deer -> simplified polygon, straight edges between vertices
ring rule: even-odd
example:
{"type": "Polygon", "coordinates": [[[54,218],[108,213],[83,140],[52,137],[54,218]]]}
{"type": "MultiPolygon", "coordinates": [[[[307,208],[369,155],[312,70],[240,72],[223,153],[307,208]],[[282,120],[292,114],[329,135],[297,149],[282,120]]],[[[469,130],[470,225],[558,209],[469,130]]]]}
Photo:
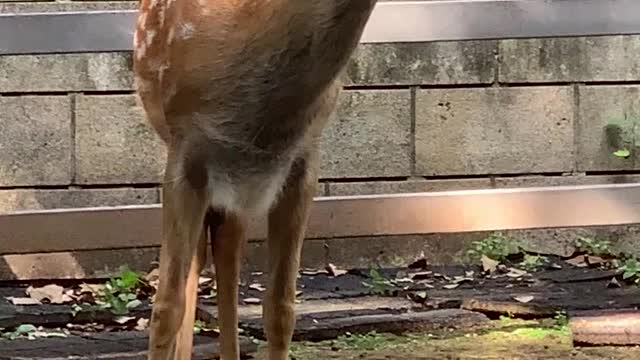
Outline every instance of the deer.
{"type": "Polygon", "coordinates": [[[133,68],[136,93],[147,121],[166,147],[166,159],[162,184],[162,234],[159,262],[159,281],[149,325],[148,359],[190,359],[193,351],[193,335],[199,274],[203,270],[210,242],[217,289],[217,315],[221,360],[240,359],[238,324],[238,288],[242,255],[250,219],[265,216],[267,224],[267,283],[262,308],[267,355],[270,360],[286,360],[295,327],[295,297],[302,245],[320,171],[319,151],[322,133],[335,109],[342,86],[342,74],[361,37],[377,0],[140,0],[133,42],[133,68]]]}

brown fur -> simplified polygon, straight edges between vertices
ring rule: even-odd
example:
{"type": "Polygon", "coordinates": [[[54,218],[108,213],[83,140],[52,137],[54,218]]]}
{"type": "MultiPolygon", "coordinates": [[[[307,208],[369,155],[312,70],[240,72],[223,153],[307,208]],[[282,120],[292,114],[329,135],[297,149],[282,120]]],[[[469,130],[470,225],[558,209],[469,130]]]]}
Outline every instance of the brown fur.
{"type": "Polygon", "coordinates": [[[264,304],[265,329],[270,360],[286,360],[295,322],[294,305],[296,278],[307,219],[317,180],[318,160],[318,139],[335,105],[340,87],[337,79],[358,42],[376,0],[142,0],[135,36],[134,65],[138,93],[150,123],[166,144],[168,152],[163,191],[163,236],[160,263],[160,281],[150,325],[149,359],[187,359],[191,358],[197,282],[206,254],[207,227],[210,228],[218,288],[218,307],[222,360],[239,360],[237,334],[237,288],[242,248],[249,217],[269,214],[268,254],[270,278],[264,304]]]}

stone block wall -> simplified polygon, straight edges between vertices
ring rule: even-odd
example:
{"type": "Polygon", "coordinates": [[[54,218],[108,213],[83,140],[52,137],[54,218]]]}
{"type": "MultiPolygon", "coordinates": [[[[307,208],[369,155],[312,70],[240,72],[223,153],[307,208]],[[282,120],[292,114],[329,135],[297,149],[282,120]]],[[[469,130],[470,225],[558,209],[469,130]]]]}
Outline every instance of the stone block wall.
{"type": "MultiPolygon", "coordinates": [[[[605,126],[621,119],[631,124],[628,130],[634,140],[640,118],[640,36],[592,37],[489,41],[465,41],[407,44],[361,44],[352,58],[345,75],[345,87],[335,116],[325,133],[322,149],[322,168],[318,195],[348,195],[506,187],[630,182],[637,181],[640,152],[632,147],[629,159],[614,157],[615,146],[606,135],[605,126]]],[[[143,113],[132,92],[131,53],[18,56],[0,56],[0,212],[34,209],[156,203],[160,201],[159,188],[165,149],[143,119],[143,113]]],[[[137,4],[131,1],[6,2],[0,2],[0,13],[36,11],[68,11],[86,9],[135,9],[137,4]]],[[[370,249],[404,246],[411,255],[431,238],[381,239],[385,244],[370,249]]],[[[592,230],[608,236],[629,236],[625,230],[592,230]]],[[[546,238],[561,243],[560,230],[546,238]]],[[[345,257],[339,252],[327,256],[345,257]]]]}

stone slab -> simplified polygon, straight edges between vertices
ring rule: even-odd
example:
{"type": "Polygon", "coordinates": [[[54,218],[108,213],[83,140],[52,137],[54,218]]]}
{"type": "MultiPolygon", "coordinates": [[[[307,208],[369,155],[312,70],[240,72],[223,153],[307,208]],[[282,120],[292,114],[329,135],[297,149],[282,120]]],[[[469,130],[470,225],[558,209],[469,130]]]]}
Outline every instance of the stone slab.
{"type": "Polygon", "coordinates": [[[637,60],[637,55],[640,50],[640,35],[623,35],[617,36],[579,37],[534,39],[502,40],[499,45],[501,61],[499,71],[499,81],[503,83],[536,83],[559,82],[593,82],[616,81],[637,81],[640,77],[640,65],[637,60]]]}
{"type": "Polygon", "coordinates": [[[419,90],[416,97],[416,175],[434,176],[449,175],[510,174],[524,173],[569,172],[573,170],[575,162],[574,141],[574,130],[573,91],[571,87],[557,87],[449,89],[419,90]]]}
{"type": "Polygon", "coordinates": [[[66,96],[22,96],[20,97],[0,97],[0,165],[0,186],[10,187],[23,186],[54,185],[66,185],[71,183],[72,136],[71,121],[71,99],[66,96]]]}
{"type": "Polygon", "coordinates": [[[579,171],[595,171],[634,170],[640,168],[638,148],[640,144],[640,131],[638,127],[640,123],[640,86],[630,85],[610,85],[605,86],[584,86],[579,89],[579,97],[578,144],[577,148],[578,166],[579,171]],[[621,158],[612,154],[620,148],[627,148],[631,153],[630,158],[621,158]],[[607,126],[617,126],[618,130],[608,131],[607,126]]]}
{"type": "Polygon", "coordinates": [[[399,176],[409,176],[411,169],[411,150],[410,146],[411,116],[411,96],[409,90],[377,90],[355,91],[342,91],[335,113],[325,131],[321,148],[321,178],[370,177],[399,176]]]}
{"type": "Polygon", "coordinates": [[[448,42],[369,44],[361,44],[357,47],[346,68],[344,79],[346,85],[438,85],[483,84],[493,83],[495,77],[497,41],[454,41],[448,42]]]}
{"type": "Polygon", "coordinates": [[[145,119],[144,113],[133,95],[91,95],[76,97],[76,181],[80,184],[114,184],[159,183],[164,172],[165,146],[145,119]]]}
{"type": "Polygon", "coordinates": [[[112,53],[78,54],[28,55],[22,55],[0,56],[0,93],[60,92],[99,91],[131,91],[133,84],[132,62],[131,53],[112,53]]]}

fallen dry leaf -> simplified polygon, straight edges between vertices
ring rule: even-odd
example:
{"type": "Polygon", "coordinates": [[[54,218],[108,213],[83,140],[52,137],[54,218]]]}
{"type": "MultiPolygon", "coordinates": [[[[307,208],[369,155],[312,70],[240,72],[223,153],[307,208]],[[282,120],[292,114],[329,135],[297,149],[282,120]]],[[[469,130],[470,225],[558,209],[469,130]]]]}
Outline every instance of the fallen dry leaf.
{"type": "Polygon", "coordinates": [[[316,276],[321,274],[325,274],[328,272],[325,270],[320,270],[308,269],[304,269],[299,273],[305,276],[316,276]]]}
{"type": "Polygon", "coordinates": [[[159,277],[159,269],[157,268],[155,268],[152,270],[144,276],[144,278],[146,281],[150,281],[157,280],[159,277]]]}
{"type": "Polygon", "coordinates": [[[589,255],[585,256],[586,263],[591,266],[593,266],[601,264],[605,262],[606,261],[602,258],[597,256],[596,256],[589,255]]]}
{"type": "Polygon", "coordinates": [[[514,296],[514,299],[519,302],[523,303],[527,303],[533,300],[534,298],[534,296],[526,295],[522,295],[524,296],[514,296]]]}
{"type": "Polygon", "coordinates": [[[588,265],[586,261],[585,262],[585,257],[584,255],[580,255],[566,260],[565,261],[565,262],[571,265],[578,267],[587,267],[588,265]]]}
{"type": "Polygon", "coordinates": [[[526,273],[528,272],[519,269],[513,268],[509,268],[509,272],[505,275],[512,278],[519,278],[529,273],[526,273]]]}
{"type": "Polygon", "coordinates": [[[430,271],[421,271],[419,272],[411,273],[410,275],[411,279],[416,280],[421,280],[426,279],[432,276],[434,272],[430,271]]]}
{"type": "Polygon", "coordinates": [[[422,257],[410,264],[408,266],[409,269],[424,269],[428,267],[428,262],[424,256],[423,254],[422,257]]]}
{"type": "Polygon", "coordinates": [[[250,285],[249,288],[258,291],[263,292],[267,289],[263,287],[262,284],[258,283],[254,283],[250,285]]]}
{"type": "Polygon", "coordinates": [[[261,302],[262,301],[258,298],[245,298],[243,301],[247,304],[260,304],[261,302]]]}
{"type": "Polygon", "coordinates": [[[35,288],[31,286],[26,289],[26,293],[32,298],[36,299],[41,302],[48,302],[54,304],[62,304],[73,300],[70,296],[66,295],[63,287],[55,284],[50,284],[43,287],[35,288]]]}
{"type": "Polygon", "coordinates": [[[339,269],[334,265],[330,263],[330,264],[327,265],[327,270],[330,276],[337,277],[346,274],[347,272],[348,271],[339,269]]]}
{"type": "Polygon", "coordinates": [[[138,320],[134,329],[138,331],[143,331],[148,328],[149,319],[143,318],[138,319],[138,320]]]}
{"type": "Polygon", "coordinates": [[[212,278],[200,276],[198,282],[199,286],[200,285],[206,284],[213,281],[213,279],[212,278]]]}
{"type": "Polygon", "coordinates": [[[620,288],[621,286],[621,285],[615,277],[614,277],[608,282],[607,287],[610,288],[620,288]]]}
{"type": "Polygon", "coordinates": [[[6,299],[12,303],[14,305],[38,305],[42,304],[38,299],[27,297],[6,297],[6,299]]]}
{"type": "Polygon", "coordinates": [[[92,284],[82,283],[81,285],[80,283],[80,288],[79,292],[80,294],[85,293],[97,294],[102,291],[105,287],[105,285],[101,284],[92,284]]]}
{"type": "Polygon", "coordinates": [[[460,283],[455,283],[453,284],[448,284],[443,286],[443,288],[448,289],[454,289],[458,287],[459,287],[460,283]]]}
{"type": "Polygon", "coordinates": [[[454,283],[463,284],[461,283],[468,282],[473,282],[474,279],[473,278],[460,276],[455,276],[453,280],[454,283]]]}
{"type": "Polygon", "coordinates": [[[129,322],[130,321],[135,319],[135,317],[125,316],[119,316],[114,319],[115,322],[119,324],[124,324],[129,322]]]}
{"type": "Polygon", "coordinates": [[[483,270],[484,272],[493,273],[496,271],[499,264],[499,261],[494,260],[490,258],[485,255],[482,255],[481,259],[483,270]]]}

